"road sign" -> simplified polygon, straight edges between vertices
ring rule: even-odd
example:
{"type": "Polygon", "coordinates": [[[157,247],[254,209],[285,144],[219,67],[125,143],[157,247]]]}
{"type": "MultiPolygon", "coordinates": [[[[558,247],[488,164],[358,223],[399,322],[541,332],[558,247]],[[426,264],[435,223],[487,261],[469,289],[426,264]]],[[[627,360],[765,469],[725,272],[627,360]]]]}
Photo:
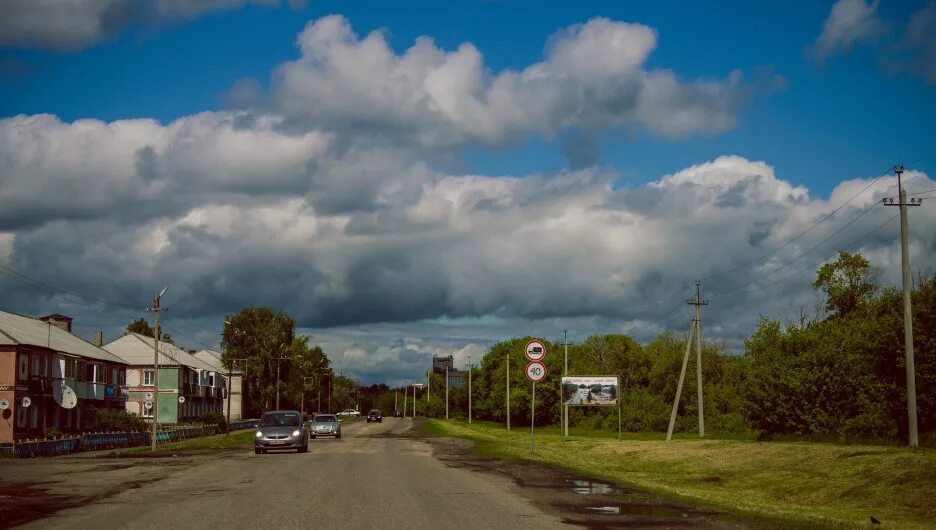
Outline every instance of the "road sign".
{"type": "Polygon", "coordinates": [[[151,392],[147,392],[144,396],[146,400],[151,400],[153,399],[153,395],[151,392]]]}
{"type": "Polygon", "coordinates": [[[530,363],[526,366],[525,372],[528,379],[534,383],[543,381],[545,379],[547,372],[545,365],[539,362],[534,361],[530,363]]]}
{"type": "Polygon", "coordinates": [[[526,357],[531,361],[540,361],[546,356],[546,348],[543,342],[536,340],[531,340],[526,346],[524,352],[526,357]]]}
{"type": "Polygon", "coordinates": [[[31,404],[31,399],[28,397],[23,397],[21,403],[23,407],[27,407],[28,408],[31,404]]]}
{"type": "Polygon", "coordinates": [[[9,407],[9,401],[5,399],[0,399],[0,410],[7,410],[9,407]]]}
{"type": "Polygon", "coordinates": [[[181,404],[185,403],[186,399],[184,396],[179,396],[178,398],[178,402],[181,404]]]}
{"type": "Polygon", "coordinates": [[[148,400],[144,402],[144,407],[147,409],[151,409],[153,406],[153,402],[149,400],[148,400]]]}

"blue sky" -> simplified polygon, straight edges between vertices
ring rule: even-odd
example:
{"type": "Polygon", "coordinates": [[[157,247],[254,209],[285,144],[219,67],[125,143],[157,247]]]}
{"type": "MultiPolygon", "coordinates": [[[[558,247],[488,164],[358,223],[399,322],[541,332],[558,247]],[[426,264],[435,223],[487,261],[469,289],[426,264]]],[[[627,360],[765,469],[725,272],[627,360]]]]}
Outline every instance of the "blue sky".
{"type": "MultiPolygon", "coordinates": [[[[260,0],[77,0],[45,12],[30,0],[0,1],[0,264],[46,283],[108,303],[90,305],[0,273],[1,309],[32,315],[68,313],[85,336],[102,327],[108,339],[119,335],[136,308],[167,284],[168,325],[184,347],[215,345],[224,315],[258,304],[286,311],[335,359],[335,366],[371,382],[399,382],[426,368],[432,355],[480,356],[494,340],[528,335],[579,340],[592,333],[623,332],[645,342],[665,330],[685,330],[690,281],[707,277],[706,332],[737,351],[761,314],[777,318],[818,303],[808,273],[777,284],[763,277],[834,256],[841,249],[860,251],[872,261],[883,285],[896,285],[900,274],[897,228],[875,204],[894,193],[894,178],[872,179],[903,162],[910,192],[936,188],[936,2],[589,2],[482,1],[434,2],[309,1],[296,9],[284,1],[260,0]],[[233,108],[232,87],[253,78],[263,92],[233,108]],[[717,294],[750,291],[720,303],[717,294]]],[[[936,207],[912,211],[911,249],[915,269],[927,274],[936,260],[936,207]]]]}
{"type": "MultiPolygon", "coordinates": [[[[237,80],[252,77],[266,84],[276,65],[296,58],[295,37],[308,21],[334,12],[346,15],[359,35],[383,28],[393,49],[402,53],[420,36],[431,36],[439,47],[452,51],[465,41],[477,46],[490,70],[518,69],[542,59],[545,40],[556,30],[597,16],[649,25],[659,32],[658,48],[649,57],[648,66],[675,70],[682,78],[722,78],[737,68],[752,82],[768,68],[788,81],[784,91],[759,90],[740,114],[738,127],[725,133],[692,137],[676,141],[641,135],[635,140],[613,131],[603,135],[600,160],[639,184],[723,153],[770,161],[784,177],[823,195],[842,179],[879,174],[897,161],[908,161],[936,150],[931,124],[936,120],[934,87],[911,75],[881,73],[879,45],[858,46],[819,65],[808,57],[808,47],[814,42],[831,5],[826,2],[775,3],[721,2],[714,8],[699,2],[657,2],[632,5],[619,2],[557,2],[544,9],[540,2],[310,2],[303,10],[257,6],[208,14],[194,20],[133,27],[118,36],[77,52],[0,49],[0,57],[20,61],[29,74],[0,77],[0,116],[52,112],[67,121],[82,118],[115,119],[148,117],[167,122],[192,113],[223,107],[223,96],[237,80]]],[[[465,148],[466,170],[490,174],[518,174],[557,171],[566,164],[557,141],[536,137],[505,148],[465,148]]],[[[879,13],[885,20],[904,20],[924,2],[893,2],[880,5],[879,13]]],[[[931,170],[935,161],[920,166],[931,170]]]]}

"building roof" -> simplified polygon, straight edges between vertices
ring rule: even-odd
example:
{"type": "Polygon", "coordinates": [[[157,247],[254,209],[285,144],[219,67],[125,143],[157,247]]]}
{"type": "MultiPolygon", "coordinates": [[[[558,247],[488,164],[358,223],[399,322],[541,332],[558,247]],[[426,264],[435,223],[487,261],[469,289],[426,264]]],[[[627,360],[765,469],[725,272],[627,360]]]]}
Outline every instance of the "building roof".
{"type": "MultiPolygon", "coordinates": [[[[121,337],[103,346],[104,349],[125,360],[128,364],[136,366],[141,365],[152,366],[154,354],[154,338],[137,333],[127,333],[121,337]]],[[[160,365],[175,366],[187,366],[191,368],[217,372],[219,370],[170,343],[159,341],[160,365]]]]}
{"type": "Polygon", "coordinates": [[[212,350],[206,350],[197,351],[194,355],[195,358],[213,367],[215,371],[227,374],[227,370],[221,361],[221,354],[212,350]]]}
{"type": "Polygon", "coordinates": [[[56,326],[40,320],[0,310],[0,345],[27,345],[48,348],[62,353],[80,356],[97,360],[127,364],[124,360],[112,353],[90,343],[79,337],[56,326]]]}

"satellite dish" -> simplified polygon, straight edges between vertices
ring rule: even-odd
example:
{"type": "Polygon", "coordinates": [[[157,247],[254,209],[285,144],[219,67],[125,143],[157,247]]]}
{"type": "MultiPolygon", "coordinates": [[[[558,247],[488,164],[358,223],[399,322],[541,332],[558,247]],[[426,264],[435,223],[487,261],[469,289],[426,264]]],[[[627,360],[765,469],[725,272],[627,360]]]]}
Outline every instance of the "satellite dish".
{"type": "Polygon", "coordinates": [[[144,402],[144,407],[147,409],[151,409],[153,405],[153,402],[148,400],[144,402]]]}
{"type": "Polygon", "coordinates": [[[151,392],[147,392],[146,394],[145,392],[144,398],[147,400],[151,400],[153,399],[153,395],[151,392]]]}
{"type": "Polygon", "coordinates": [[[24,408],[28,408],[31,404],[31,399],[28,397],[23,397],[21,403],[24,408]]]}
{"type": "Polygon", "coordinates": [[[7,410],[9,407],[9,401],[6,399],[0,399],[0,410],[7,410]]]}
{"type": "Polygon", "coordinates": [[[179,396],[178,401],[180,404],[185,403],[186,399],[184,396],[179,396]]]}
{"type": "Polygon", "coordinates": [[[58,381],[53,387],[53,398],[55,402],[65,409],[73,409],[77,404],[77,396],[73,389],[66,385],[64,381],[58,381]]]}

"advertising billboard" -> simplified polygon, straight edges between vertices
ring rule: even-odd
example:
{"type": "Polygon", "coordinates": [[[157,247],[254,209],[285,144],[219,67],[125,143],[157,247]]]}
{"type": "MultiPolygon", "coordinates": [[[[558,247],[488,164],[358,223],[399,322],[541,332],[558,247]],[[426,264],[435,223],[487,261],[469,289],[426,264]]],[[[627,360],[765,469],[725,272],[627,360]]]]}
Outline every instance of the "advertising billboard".
{"type": "Polygon", "coordinates": [[[618,404],[618,378],[614,376],[571,376],[562,378],[562,400],[564,404],[571,406],[601,406],[618,404]]]}

